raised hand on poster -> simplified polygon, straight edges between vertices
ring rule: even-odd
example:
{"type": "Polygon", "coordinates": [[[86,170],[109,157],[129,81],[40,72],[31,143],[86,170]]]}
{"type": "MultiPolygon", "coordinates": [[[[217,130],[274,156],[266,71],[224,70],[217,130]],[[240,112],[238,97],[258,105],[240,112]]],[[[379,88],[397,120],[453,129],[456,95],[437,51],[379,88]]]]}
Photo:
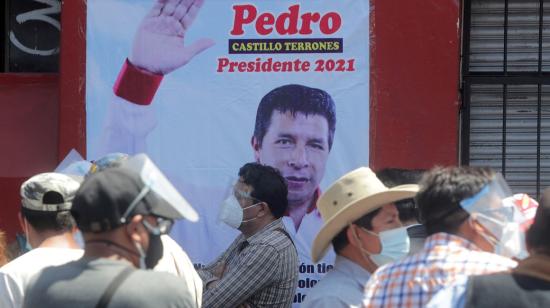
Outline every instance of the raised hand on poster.
{"type": "Polygon", "coordinates": [[[210,39],[200,39],[189,45],[184,44],[184,38],[187,31],[191,26],[202,6],[204,0],[157,0],[154,6],[141,22],[134,38],[131,54],[129,58],[130,62],[134,65],[155,74],[166,74],[171,72],[186,64],[196,55],[213,45],[214,41],[210,39]]]}

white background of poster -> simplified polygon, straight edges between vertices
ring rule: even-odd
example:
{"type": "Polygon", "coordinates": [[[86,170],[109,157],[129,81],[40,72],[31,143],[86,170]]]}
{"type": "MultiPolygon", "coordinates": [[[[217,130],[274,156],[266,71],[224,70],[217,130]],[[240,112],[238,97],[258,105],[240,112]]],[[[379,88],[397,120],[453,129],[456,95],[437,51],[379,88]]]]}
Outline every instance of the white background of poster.
{"type": "MultiPolygon", "coordinates": [[[[254,160],[250,141],[253,131],[257,106],[262,96],[274,88],[285,84],[296,83],[326,90],[335,100],[337,121],[334,142],[321,185],[322,190],[346,172],[368,164],[369,158],[369,13],[368,0],[318,1],[291,1],[273,0],[251,1],[206,0],[196,20],[186,34],[185,43],[189,44],[200,38],[211,38],[217,43],[193,59],[183,67],[165,76],[150,108],[158,122],[147,138],[147,152],[200,214],[203,221],[193,226],[185,222],[177,226],[173,235],[186,250],[194,262],[205,263],[223,251],[237,233],[216,221],[216,213],[230,177],[236,176],[239,166],[254,160]],[[259,13],[270,10],[275,16],[288,10],[289,5],[300,4],[300,13],[337,11],[342,17],[342,26],[338,32],[328,36],[321,33],[317,25],[312,26],[313,34],[306,36],[281,36],[275,33],[263,37],[255,33],[253,25],[244,26],[245,34],[234,38],[229,32],[233,26],[233,4],[254,3],[259,13]],[[344,53],[338,54],[270,54],[228,55],[227,39],[236,38],[325,38],[336,37],[344,39],[344,53]],[[355,59],[356,72],[230,73],[216,73],[218,57],[227,57],[233,60],[251,60],[271,57],[275,60],[308,60],[313,63],[317,59],[355,59]]],[[[112,95],[112,88],[121,67],[130,52],[132,40],[140,22],[154,3],[150,0],[88,0],[86,98],[88,159],[96,159],[110,150],[101,146],[100,141],[112,95]]]]}

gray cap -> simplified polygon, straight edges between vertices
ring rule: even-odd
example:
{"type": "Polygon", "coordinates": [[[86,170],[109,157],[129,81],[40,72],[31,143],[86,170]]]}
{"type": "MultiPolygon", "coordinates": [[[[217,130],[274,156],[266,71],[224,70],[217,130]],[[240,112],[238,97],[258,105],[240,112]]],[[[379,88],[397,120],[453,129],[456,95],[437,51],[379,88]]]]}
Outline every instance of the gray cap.
{"type": "Polygon", "coordinates": [[[23,207],[31,210],[52,212],[70,210],[75,194],[81,184],[72,177],[58,173],[42,173],[32,177],[23,183],[21,187],[20,192],[23,207]]]}

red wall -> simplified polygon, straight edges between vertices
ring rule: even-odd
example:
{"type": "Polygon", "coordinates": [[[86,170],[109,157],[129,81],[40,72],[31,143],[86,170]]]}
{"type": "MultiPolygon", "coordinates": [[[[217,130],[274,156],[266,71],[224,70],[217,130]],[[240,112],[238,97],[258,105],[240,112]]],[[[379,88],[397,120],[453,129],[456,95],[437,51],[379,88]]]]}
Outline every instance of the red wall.
{"type": "Polygon", "coordinates": [[[459,28],[460,5],[458,0],[371,0],[371,64],[370,87],[371,91],[370,126],[370,157],[371,167],[378,169],[386,167],[417,168],[431,168],[434,164],[445,165],[456,165],[458,160],[459,54],[460,47],[459,28]]]}
{"type": "Polygon", "coordinates": [[[16,232],[19,228],[17,217],[20,205],[19,188],[23,181],[37,173],[53,170],[57,163],[58,139],[58,90],[59,82],[57,74],[0,74],[0,128],[0,190],[1,202],[0,229],[8,232],[9,239],[13,240],[16,232]]]}
{"type": "MultiPolygon", "coordinates": [[[[378,169],[386,167],[419,168],[429,168],[435,164],[446,165],[457,163],[458,143],[458,105],[459,51],[460,45],[458,24],[460,12],[459,0],[371,0],[371,64],[370,155],[371,167],[378,169]]],[[[0,107],[5,111],[0,114],[0,147],[2,154],[0,161],[0,192],[3,196],[1,205],[0,228],[7,231],[12,239],[18,229],[16,215],[19,208],[18,188],[23,179],[38,172],[52,170],[71,148],[75,148],[85,156],[85,39],[86,11],[85,0],[62,1],[62,15],[61,52],[59,81],[55,75],[36,78],[0,74],[0,107]]]]}
{"type": "Polygon", "coordinates": [[[9,241],[14,240],[16,232],[20,232],[17,217],[20,205],[19,188],[23,181],[36,173],[52,171],[72,148],[76,148],[81,154],[85,156],[85,49],[86,21],[85,0],[62,1],[61,25],[62,23],[61,40],[60,69],[59,74],[0,74],[0,151],[0,189],[1,201],[0,230],[7,231],[9,241]]]}

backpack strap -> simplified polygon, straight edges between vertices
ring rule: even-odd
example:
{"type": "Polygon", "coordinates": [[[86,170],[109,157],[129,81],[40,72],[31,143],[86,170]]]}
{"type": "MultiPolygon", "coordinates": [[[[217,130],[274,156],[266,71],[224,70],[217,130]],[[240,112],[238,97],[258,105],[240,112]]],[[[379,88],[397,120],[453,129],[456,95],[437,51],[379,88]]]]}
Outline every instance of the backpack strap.
{"type": "Polygon", "coordinates": [[[114,294],[120,286],[129,276],[134,271],[134,267],[126,267],[116,276],[114,278],[108,286],[98,303],[97,302],[96,308],[106,308],[110,302],[114,294]]]}

